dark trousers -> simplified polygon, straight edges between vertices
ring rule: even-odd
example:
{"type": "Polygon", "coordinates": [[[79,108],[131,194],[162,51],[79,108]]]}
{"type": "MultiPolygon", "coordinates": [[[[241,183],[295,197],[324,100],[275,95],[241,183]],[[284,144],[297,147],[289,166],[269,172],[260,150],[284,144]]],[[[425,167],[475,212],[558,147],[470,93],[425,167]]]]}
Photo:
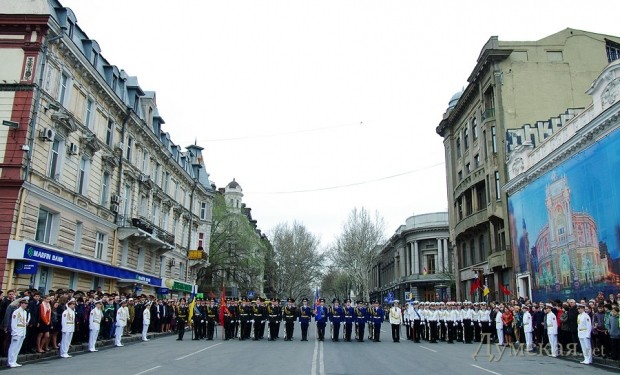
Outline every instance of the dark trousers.
{"type": "Polygon", "coordinates": [[[323,341],[324,339],[326,323],[324,322],[317,322],[317,332],[319,341],[323,341]]]}
{"type": "Polygon", "coordinates": [[[464,319],[463,321],[464,339],[465,343],[471,343],[473,338],[473,330],[472,323],[471,319],[464,319]]]}
{"type": "Polygon", "coordinates": [[[447,321],[447,335],[448,343],[454,343],[456,331],[455,330],[454,321],[447,321]]]}
{"type": "Polygon", "coordinates": [[[357,324],[356,322],[357,330],[357,340],[361,342],[365,341],[364,340],[364,336],[365,324],[364,322],[358,322],[357,324]]]}
{"type": "Polygon", "coordinates": [[[213,340],[214,334],[215,324],[215,320],[213,319],[209,319],[206,324],[207,331],[206,334],[206,339],[209,340],[213,340]]]}
{"type": "Polygon", "coordinates": [[[440,341],[446,341],[447,329],[446,323],[444,320],[440,320],[439,323],[439,337],[440,341]]]}
{"type": "Polygon", "coordinates": [[[288,340],[292,340],[293,335],[294,331],[294,327],[295,321],[291,319],[285,321],[285,339],[288,340]]]}
{"type": "Polygon", "coordinates": [[[374,331],[373,335],[373,339],[375,342],[379,342],[380,341],[381,323],[375,323],[377,322],[373,323],[373,331],[374,331]]]}
{"type": "Polygon", "coordinates": [[[183,320],[179,320],[177,321],[178,339],[181,340],[182,340],[184,336],[185,332],[185,328],[186,322],[183,320]]]}
{"type": "Polygon", "coordinates": [[[302,337],[302,341],[307,341],[308,331],[309,323],[305,322],[302,322],[301,325],[302,337]]]}
{"type": "Polygon", "coordinates": [[[420,341],[421,333],[421,326],[419,318],[418,320],[413,320],[413,338],[414,342],[418,342],[420,341]]]}
{"type": "Polygon", "coordinates": [[[340,326],[340,322],[335,322],[337,323],[333,323],[332,330],[332,340],[337,341],[339,340],[340,326]]]}
{"type": "Polygon", "coordinates": [[[398,342],[399,342],[400,338],[400,324],[391,324],[392,331],[392,335],[393,341],[398,342]]]}
{"type": "Polygon", "coordinates": [[[480,342],[481,340],[481,334],[482,332],[481,327],[481,323],[479,322],[475,322],[474,325],[474,342],[480,342]]]}
{"type": "Polygon", "coordinates": [[[437,326],[438,322],[436,321],[430,321],[428,322],[429,328],[429,342],[432,343],[437,343],[437,334],[438,336],[437,330],[437,326]]]}
{"type": "Polygon", "coordinates": [[[351,341],[352,329],[353,323],[351,322],[346,322],[344,325],[344,329],[343,331],[344,337],[346,341],[351,341]]]}
{"type": "Polygon", "coordinates": [[[490,322],[481,322],[482,325],[481,330],[481,341],[484,341],[485,345],[487,340],[487,339],[491,337],[490,322]],[[482,334],[485,334],[483,337],[482,334]]]}

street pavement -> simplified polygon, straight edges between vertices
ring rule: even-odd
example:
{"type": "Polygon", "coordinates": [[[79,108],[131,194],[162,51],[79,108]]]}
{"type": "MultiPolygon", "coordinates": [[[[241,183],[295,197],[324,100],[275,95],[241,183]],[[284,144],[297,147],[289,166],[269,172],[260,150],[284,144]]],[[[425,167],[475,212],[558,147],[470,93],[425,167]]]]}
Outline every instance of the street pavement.
{"type": "Polygon", "coordinates": [[[274,374],[279,373],[313,375],[334,374],[353,374],[357,375],[409,373],[444,374],[468,374],[487,375],[547,373],[567,375],[578,374],[604,374],[618,371],[617,363],[613,362],[614,366],[588,366],[579,364],[580,359],[551,358],[545,355],[517,352],[495,346],[480,346],[476,344],[431,344],[424,342],[419,344],[404,340],[395,344],[390,337],[389,324],[383,326],[380,343],[370,342],[333,342],[328,338],[323,343],[315,340],[314,324],[310,328],[309,342],[300,342],[300,325],[295,326],[294,342],[279,340],[272,342],[266,340],[256,341],[223,340],[219,338],[212,341],[191,340],[191,332],[187,332],[183,341],[176,341],[176,336],[163,335],[146,342],[139,341],[127,342],[124,347],[104,346],[96,353],[72,352],[73,358],[61,359],[57,357],[23,363],[23,367],[7,370],[16,374],[113,374],[118,375],[205,374],[274,374]]]}

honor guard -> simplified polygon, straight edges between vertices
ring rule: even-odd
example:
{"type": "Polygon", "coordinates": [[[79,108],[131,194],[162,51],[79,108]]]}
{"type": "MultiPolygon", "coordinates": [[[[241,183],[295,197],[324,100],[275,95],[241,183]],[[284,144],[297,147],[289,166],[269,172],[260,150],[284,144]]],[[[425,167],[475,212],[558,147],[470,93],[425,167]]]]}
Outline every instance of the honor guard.
{"type": "Polygon", "coordinates": [[[392,331],[392,337],[394,342],[400,342],[400,327],[402,323],[402,312],[399,306],[399,301],[394,299],[393,306],[389,311],[389,320],[391,325],[392,331]]]}
{"type": "Polygon", "coordinates": [[[343,307],[344,321],[343,319],[344,325],[344,341],[351,342],[352,329],[355,319],[355,311],[351,304],[351,300],[346,298],[345,302],[345,306],[343,307]]]}
{"type": "Polygon", "coordinates": [[[319,304],[316,308],[315,315],[315,323],[316,321],[318,340],[323,342],[324,338],[326,325],[328,318],[328,310],[325,305],[325,301],[324,297],[319,299],[319,304]]]}
{"type": "Polygon", "coordinates": [[[477,303],[473,303],[472,319],[473,325],[473,341],[476,342],[480,342],[481,338],[481,332],[480,311],[480,307],[479,303],[475,302],[477,303]]]}
{"type": "Polygon", "coordinates": [[[356,337],[358,342],[364,342],[364,331],[366,322],[368,318],[368,312],[364,302],[360,300],[356,302],[355,313],[356,337]]]}
{"type": "Polygon", "coordinates": [[[439,327],[438,325],[439,333],[439,341],[443,341],[443,342],[447,341],[447,322],[446,324],[447,311],[446,306],[444,302],[439,302],[437,313],[438,315],[439,327]]]}
{"type": "Polygon", "coordinates": [[[271,298],[270,304],[267,308],[268,320],[269,328],[268,341],[275,341],[278,337],[280,320],[282,315],[282,310],[279,304],[279,300],[276,298],[271,298]]]}
{"type": "Polygon", "coordinates": [[[231,314],[231,319],[229,339],[238,338],[239,332],[239,308],[238,299],[232,298],[230,302],[229,310],[231,314]]]}
{"type": "Polygon", "coordinates": [[[62,325],[62,336],[60,346],[60,357],[64,358],[68,358],[72,357],[68,353],[75,328],[75,300],[73,299],[67,303],[67,308],[62,314],[61,327],[62,325]]]}
{"type": "Polygon", "coordinates": [[[232,301],[227,297],[224,302],[223,300],[220,307],[223,311],[224,319],[224,326],[221,328],[224,329],[224,336],[225,340],[229,340],[234,337],[234,324],[233,326],[234,314],[232,310],[233,306],[232,301]]]}
{"type": "MultiPolygon", "coordinates": [[[[591,339],[592,323],[589,315],[585,311],[585,305],[580,303],[577,306],[579,313],[577,317],[577,322],[578,336],[581,346],[584,358],[584,361],[580,362],[582,364],[592,364],[592,354],[591,339]]],[[[610,315],[609,319],[616,319],[618,318],[610,315]]]]}
{"type": "Polygon", "coordinates": [[[422,324],[423,321],[422,316],[420,309],[420,305],[418,301],[414,300],[412,303],[412,311],[410,314],[412,321],[412,338],[415,343],[420,343],[422,324]]]}
{"type": "Polygon", "coordinates": [[[264,299],[258,297],[256,300],[256,305],[253,309],[254,327],[254,336],[253,340],[256,341],[263,339],[264,335],[265,324],[267,317],[267,310],[264,304],[264,299]]]}
{"type": "Polygon", "coordinates": [[[430,314],[430,302],[424,302],[422,310],[422,317],[423,321],[422,326],[422,337],[425,341],[429,341],[430,337],[429,333],[430,327],[428,318],[430,314]]]}
{"type": "Polygon", "coordinates": [[[89,338],[88,351],[93,352],[99,351],[96,348],[96,343],[97,339],[100,329],[100,325],[103,317],[102,306],[102,302],[98,300],[95,303],[95,307],[91,311],[89,317],[89,327],[90,333],[89,338]]]}
{"type": "Polygon", "coordinates": [[[303,297],[302,301],[302,305],[299,311],[299,319],[301,327],[302,333],[302,337],[301,341],[308,341],[307,337],[308,335],[308,329],[313,313],[312,308],[308,304],[308,299],[303,297]]]}
{"type": "Polygon", "coordinates": [[[177,341],[182,341],[185,333],[185,327],[187,323],[189,313],[189,309],[186,305],[186,301],[183,297],[180,300],[180,305],[177,312],[176,323],[177,324],[178,336],[177,341]]]}
{"type": "Polygon", "coordinates": [[[206,307],[206,340],[212,341],[214,337],[215,326],[216,320],[216,316],[218,316],[218,312],[219,310],[215,303],[215,299],[211,298],[208,302],[209,303],[206,307]]]}
{"type": "Polygon", "coordinates": [[[292,298],[287,298],[287,305],[283,309],[282,314],[285,324],[285,334],[284,341],[292,341],[293,339],[294,325],[298,315],[298,310],[294,303],[296,301],[292,298]]]}
{"type": "Polygon", "coordinates": [[[142,312],[142,341],[149,341],[147,337],[148,329],[148,328],[150,324],[151,317],[150,310],[151,303],[150,301],[145,304],[141,310],[142,312]]]}
{"type": "Polygon", "coordinates": [[[456,335],[455,337],[455,341],[459,342],[463,342],[463,331],[464,333],[462,321],[463,315],[463,311],[461,302],[457,302],[455,306],[456,306],[455,315],[455,327],[456,325],[455,331],[456,335]]]}
{"type": "Polygon", "coordinates": [[[438,318],[437,303],[433,302],[429,304],[430,309],[427,314],[426,319],[428,324],[429,343],[437,343],[438,331],[438,318]]]}
{"type": "Polygon", "coordinates": [[[410,313],[412,312],[412,306],[409,302],[405,303],[405,304],[402,309],[403,313],[403,324],[405,327],[405,331],[407,339],[408,340],[412,340],[412,331],[411,329],[412,321],[410,317],[410,313]]]}
{"type": "Polygon", "coordinates": [[[464,343],[471,344],[473,339],[473,311],[471,308],[471,303],[468,301],[464,301],[464,308],[462,314],[462,319],[464,335],[464,343]]]}
{"type": "Polygon", "coordinates": [[[331,326],[332,340],[334,342],[338,342],[339,340],[340,325],[344,318],[344,312],[342,306],[340,306],[340,302],[337,298],[333,298],[332,305],[329,310],[329,318],[331,326]]]}
{"type": "Polygon", "coordinates": [[[527,305],[524,305],[522,309],[524,310],[523,317],[523,325],[525,337],[526,345],[526,350],[529,352],[533,351],[533,326],[532,322],[533,322],[532,316],[527,305]]]}
{"type": "Polygon", "coordinates": [[[251,328],[253,321],[253,315],[252,308],[250,305],[248,300],[244,297],[239,308],[240,331],[240,335],[239,340],[245,340],[250,338],[251,328]]]}
{"type": "Polygon", "coordinates": [[[372,300],[372,306],[369,310],[369,316],[373,323],[373,342],[380,342],[381,325],[384,320],[384,316],[385,314],[383,308],[379,304],[378,300],[372,300]]]}
{"type": "Polygon", "coordinates": [[[201,339],[201,327],[205,320],[204,307],[202,299],[196,297],[196,301],[193,308],[192,317],[193,340],[197,340],[201,339]]]}
{"type": "MultiPolygon", "coordinates": [[[[31,320],[26,310],[27,309],[29,297],[20,298],[19,305],[11,315],[11,329],[10,333],[11,337],[8,353],[7,364],[9,368],[21,367],[22,365],[17,363],[17,359],[26,335],[27,326],[31,320]]],[[[64,320],[64,312],[63,314],[63,322],[64,320]]],[[[63,332],[63,340],[64,338],[64,330],[63,332]]]]}
{"type": "Polygon", "coordinates": [[[454,302],[447,302],[446,305],[447,309],[445,318],[447,330],[447,343],[452,344],[454,343],[455,335],[455,330],[456,314],[454,308],[454,302]]]}

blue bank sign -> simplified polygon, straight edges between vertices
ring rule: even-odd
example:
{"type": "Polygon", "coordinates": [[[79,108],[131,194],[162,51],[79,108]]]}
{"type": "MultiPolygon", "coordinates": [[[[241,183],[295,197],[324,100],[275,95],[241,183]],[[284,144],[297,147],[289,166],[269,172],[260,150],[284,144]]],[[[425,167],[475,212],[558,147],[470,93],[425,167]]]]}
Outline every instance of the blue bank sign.
{"type": "Polygon", "coordinates": [[[112,278],[127,280],[134,280],[138,283],[157,286],[161,286],[161,279],[102,263],[100,263],[47,249],[27,243],[24,246],[22,259],[35,261],[70,269],[74,269],[80,271],[104,276],[112,278]]]}

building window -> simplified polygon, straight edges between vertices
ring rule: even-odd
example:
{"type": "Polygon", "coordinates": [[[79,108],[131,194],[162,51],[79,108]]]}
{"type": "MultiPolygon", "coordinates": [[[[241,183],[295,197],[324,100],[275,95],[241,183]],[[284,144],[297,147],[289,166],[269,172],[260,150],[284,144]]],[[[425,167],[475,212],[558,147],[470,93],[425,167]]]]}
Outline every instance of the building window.
{"type": "Polygon", "coordinates": [[[104,233],[98,232],[96,233],[95,254],[95,258],[99,259],[103,259],[106,243],[106,237],[104,233]]]}
{"type": "Polygon", "coordinates": [[[471,173],[471,167],[470,163],[467,163],[466,166],[466,173],[467,175],[471,173]]]}
{"type": "Polygon", "coordinates": [[[131,164],[132,158],[131,160],[132,155],[133,143],[134,141],[132,137],[128,137],[126,153],[126,158],[131,164]]]}
{"type": "Polygon", "coordinates": [[[147,151],[143,150],[142,170],[142,172],[146,175],[148,175],[149,171],[149,155],[147,151]]]}
{"type": "Polygon", "coordinates": [[[126,186],[125,184],[124,199],[123,215],[126,218],[131,214],[130,209],[131,209],[132,193],[132,189],[131,185],[127,184],[126,186]]]}
{"type": "Polygon", "coordinates": [[[488,160],[488,148],[486,134],[486,130],[483,130],[483,136],[484,152],[485,160],[488,160]]]}
{"type": "Polygon", "coordinates": [[[55,138],[52,144],[50,156],[49,161],[49,172],[48,177],[49,177],[57,181],[60,179],[60,161],[62,156],[60,153],[60,151],[65,142],[55,138]]]}
{"type": "Polygon", "coordinates": [[[458,181],[461,181],[463,178],[463,173],[462,171],[458,171],[458,181]]]}
{"type": "Polygon", "coordinates": [[[114,135],[113,137],[114,128],[114,124],[113,120],[109,119],[108,118],[108,122],[106,132],[106,136],[105,141],[107,146],[112,147],[113,147],[113,141],[114,135]]]}
{"type": "Polygon", "coordinates": [[[608,61],[610,63],[613,61],[620,59],[620,44],[617,44],[610,41],[607,41],[606,45],[606,49],[608,61]]]}
{"type": "Polygon", "coordinates": [[[457,137],[456,141],[456,145],[457,157],[460,158],[461,156],[461,144],[460,137],[457,137]]]}
{"type": "Polygon", "coordinates": [[[473,139],[475,142],[478,138],[477,119],[476,117],[473,117],[471,121],[472,129],[472,133],[473,139]]]}
{"type": "Polygon", "coordinates": [[[118,77],[115,75],[113,75],[112,80],[112,89],[115,93],[116,92],[118,80],[118,77]]]}
{"type": "Polygon", "coordinates": [[[469,130],[466,124],[465,127],[463,131],[463,137],[464,149],[467,150],[468,150],[469,146],[469,130]]]}
{"type": "Polygon", "coordinates": [[[61,75],[59,85],[58,101],[64,106],[65,105],[68,94],[68,92],[69,78],[67,74],[63,72],[61,75]]]}
{"type": "Polygon", "coordinates": [[[426,263],[427,273],[430,274],[435,274],[436,272],[435,254],[430,254],[426,256],[426,263]]]}
{"type": "Polygon", "coordinates": [[[146,217],[148,213],[148,208],[147,203],[148,205],[148,200],[146,195],[141,195],[140,200],[140,213],[141,215],[146,217]]]}
{"type": "Polygon", "coordinates": [[[472,264],[475,264],[480,262],[481,261],[480,259],[476,259],[478,254],[476,254],[475,247],[475,243],[474,239],[471,239],[470,242],[470,246],[469,246],[471,254],[472,262],[472,264]]]}
{"type": "Polygon", "coordinates": [[[85,118],[84,124],[87,128],[92,129],[91,125],[93,114],[92,115],[94,104],[94,103],[92,99],[88,98],[86,103],[85,114],[84,118],[85,118]]]}
{"type": "Polygon", "coordinates": [[[139,96],[137,95],[135,95],[134,98],[133,108],[134,112],[138,113],[139,105],[139,96]]]}
{"type": "Polygon", "coordinates": [[[495,190],[496,200],[500,200],[500,191],[501,193],[500,186],[500,176],[498,171],[495,171],[494,175],[495,177],[495,190]]]}
{"type": "Polygon", "coordinates": [[[563,55],[562,51],[547,51],[547,58],[549,62],[562,62],[563,60],[563,55]]]}
{"type": "Polygon", "coordinates": [[[83,224],[81,221],[77,221],[76,224],[75,236],[74,243],[74,249],[73,249],[75,253],[79,253],[80,251],[82,238],[83,228],[83,224]]]}
{"type": "Polygon", "coordinates": [[[477,209],[477,210],[481,210],[485,208],[486,204],[485,195],[485,186],[484,182],[477,184],[475,188],[476,189],[477,209]]]}
{"type": "Polygon", "coordinates": [[[458,220],[462,220],[463,218],[463,212],[462,197],[459,197],[457,200],[457,206],[458,220]]]}
{"type": "Polygon", "coordinates": [[[159,202],[154,202],[153,207],[153,215],[152,213],[153,223],[157,226],[159,226],[160,225],[159,220],[159,202]]]}
{"type": "Polygon", "coordinates": [[[75,272],[71,272],[70,275],[69,281],[69,285],[68,285],[70,289],[77,290],[78,280],[78,274],[75,272]]]}
{"type": "Polygon", "coordinates": [[[480,158],[479,154],[476,154],[474,157],[474,162],[475,168],[478,168],[480,165],[480,158]]]}
{"type": "Polygon", "coordinates": [[[165,171],[163,175],[163,186],[162,188],[165,194],[167,194],[169,193],[168,189],[169,189],[170,176],[169,172],[165,171]]]}
{"type": "Polygon", "coordinates": [[[161,186],[160,171],[161,173],[161,166],[159,163],[155,162],[154,179],[154,181],[157,185],[161,186]]]}
{"type": "Polygon", "coordinates": [[[469,266],[469,259],[467,249],[467,245],[468,244],[464,243],[462,245],[462,267],[466,267],[469,266]]]}
{"type": "Polygon", "coordinates": [[[35,236],[35,240],[41,242],[45,243],[52,244],[53,236],[52,234],[55,229],[58,214],[49,211],[40,207],[37,222],[37,226],[35,236]]]}
{"type": "Polygon", "coordinates": [[[168,218],[169,214],[167,210],[165,209],[166,205],[165,207],[164,205],[164,210],[162,210],[162,229],[166,231],[168,230],[168,218]]]}
{"type": "Polygon", "coordinates": [[[198,248],[203,248],[204,250],[204,241],[205,233],[201,232],[199,232],[198,235],[198,245],[197,243],[198,248]]]}
{"type": "Polygon", "coordinates": [[[497,144],[496,129],[493,125],[493,127],[491,127],[492,139],[492,150],[495,155],[497,152],[497,144]]]}
{"type": "Polygon", "coordinates": [[[110,178],[110,174],[108,171],[104,171],[102,176],[101,187],[101,191],[100,204],[103,206],[107,205],[109,193],[110,178]]]}
{"type": "Polygon", "coordinates": [[[468,216],[472,215],[473,211],[472,198],[472,191],[473,190],[469,189],[464,193],[464,197],[466,208],[466,215],[468,216]]]}
{"type": "Polygon", "coordinates": [[[77,190],[78,194],[85,195],[87,194],[88,183],[88,179],[90,166],[90,161],[84,157],[80,159],[80,162],[78,176],[78,183],[77,190]]]}
{"type": "Polygon", "coordinates": [[[479,252],[479,256],[481,261],[483,261],[487,258],[486,245],[485,247],[484,235],[480,235],[479,238],[478,243],[479,249],[478,247],[479,252]]]}
{"type": "Polygon", "coordinates": [[[186,276],[185,266],[185,262],[180,262],[179,265],[179,279],[184,280],[185,280],[186,276]]]}
{"type": "Polygon", "coordinates": [[[202,220],[206,220],[207,218],[207,203],[205,202],[201,202],[200,205],[200,219],[202,220]]]}
{"type": "Polygon", "coordinates": [[[102,287],[102,281],[100,277],[95,276],[93,279],[92,289],[96,290],[100,287],[102,287]]]}
{"type": "Polygon", "coordinates": [[[137,270],[143,271],[144,270],[145,256],[145,252],[144,248],[139,248],[138,251],[137,270]]]}
{"type": "Polygon", "coordinates": [[[93,65],[96,69],[97,68],[98,60],[99,55],[98,54],[95,50],[92,51],[93,57],[93,65]]]}

